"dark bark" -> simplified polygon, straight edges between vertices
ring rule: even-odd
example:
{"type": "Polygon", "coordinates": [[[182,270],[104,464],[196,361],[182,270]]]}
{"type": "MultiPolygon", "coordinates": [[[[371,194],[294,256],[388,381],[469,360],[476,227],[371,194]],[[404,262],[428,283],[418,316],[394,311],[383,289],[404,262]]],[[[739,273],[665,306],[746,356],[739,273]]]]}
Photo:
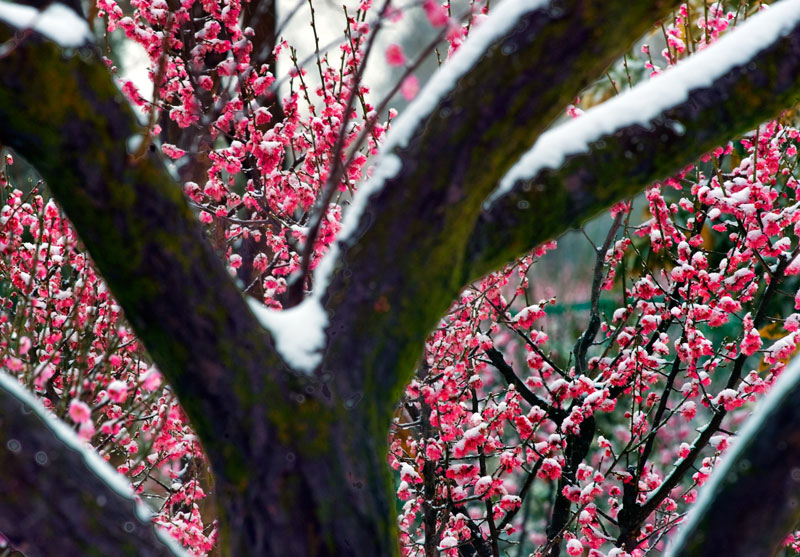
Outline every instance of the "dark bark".
{"type": "MultiPolygon", "coordinates": [[[[437,480],[436,469],[436,461],[426,459],[422,470],[423,484],[423,520],[425,536],[424,543],[425,557],[439,557],[438,540],[435,534],[437,530],[437,509],[433,508],[433,503],[436,499],[436,484],[437,480]]],[[[431,407],[421,398],[419,416],[422,438],[428,440],[432,435],[432,429],[430,421],[431,407]]]]}
{"type": "Polygon", "coordinates": [[[153,525],[137,516],[132,498],[124,497],[112,489],[88,466],[80,452],[67,446],[38,414],[22,400],[0,387],[0,505],[0,531],[16,549],[31,557],[51,555],[120,556],[165,556],[173,554],[155,533],[153,525]]]}
{"type": "Polygon", "coordinates": [[[557,170],[544,170],[532,179],[516,183],[510,193],[496,200],[478,219],[465,252],[471,276],[479,276],[496,268],[518,254],[556,236],[567,228],[579,225],[613,203],[635,194],[647,185],[664,178],[693,162],[699,153],[704,153],[755,127],[756,123],[772,118],[796,102],[800,88],[800,28],[795,27],[787,36],[771,38],[771,42],[750,61],[734,68],[709,86],[691,91],[688,99],[663,112],[650,122],[650,126],[631,125],[604,136],[591,145],[588,153],[571,156],[557,170]]]}
{"type": "Polygon", "coordinates": [[[578,465],[583,462],[589,451],[590,446],[596,432],[596,423],[594,417],[590,416],[582,422],[577,435],[571,434],[566,436],[567,444],[565,451],[565,465],[562,471],[562,475],[559,479],[550,520],[546,530],[550,550],[548,552],[549,557],[558,557],[560,553],[560,548],[564,530],[570,520],[572,504],[562,492],[565,487],[575,484],[578,465]]]}
{"type": "MultiPolygon", "coordinates": [[[[634,191],[629,182],[657,172],[668,174],[722,138],[754,125],[788,102],[798,63],[762,57],[757,61],[778,69],[737,70],[731,79],[696,96],[696,112],[687,107],[679,116],[697,122],[697,139],[655,158],[646,150],[649,173],[626,174],[629,165],[598,146],[598,160],[624,178],[601,184],[587,179],[585,189],[571,195],[555,177],[550,183],[553,202],[539,204],[540,223],[532,226],[511,210],[509,224],[480,242],[468,241],[476,221],[483,231],[482,202],[505,171],[582,87],[639,36],[667,2],[564,1],[530,12],[469,71],[426,121],[420,123],[407,147],[396,152],[404,167],[371,199],[354,238],[345,246],[326,298],[331,322],[324,363],[313,377],[295,374],[280,358],[203,236],[179,189],[156,162],[129,158],[126,141],[140,132],[97,54],[89,50],[68,57],[33,33],[0,61],[0,139],[35,165],[60,202],[137,333],[175,389],[210,458],[215,477],[222,529],[222,553],[238,555],[396,555],[394,497],[385,460],[387,430],[398,394],[413,370],[425,337],[464,283],[478,272],[520,254],[600,206],[634,191]],[[775,102],[758,97],[760,105],[740,103],[730,88],[774,86],[775,102]],[[513,225],[522,232],[495,256],[486,252],[513,225]],[[555,204],[569,217],[556,226],[544,217],[555,204]],[[713,123],[736,113],[729,128],[713,123]]],[[[642,133],[637,128],[614,137],[617,150],[642,133]]],[[[793,38],[772,54],[792,60],[793,38]]],[[[563,171],[583,177],[570,160],[563,171]]],[[[0,40],[8,39],[11,31],[1,24],[0,40]]],[[[667,134],[666,123],[655,128],[667,134]]]]}

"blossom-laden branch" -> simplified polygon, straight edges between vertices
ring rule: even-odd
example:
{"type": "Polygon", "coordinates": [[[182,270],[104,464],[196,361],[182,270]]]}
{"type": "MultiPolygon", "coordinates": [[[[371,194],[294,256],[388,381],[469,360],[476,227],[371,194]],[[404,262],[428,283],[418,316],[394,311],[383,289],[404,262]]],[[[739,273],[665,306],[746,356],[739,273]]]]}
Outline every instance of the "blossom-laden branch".
{"type": "Polygon", "coordinates": [[[697,156],[777,115],[800,98],[800,21],[795,4],[784,2],[753,18],[752,25],[768,19],[783,23],[783,33],[764,31],[745,25],[730,32],[728,37],[665,73],[602,105],[590,110],[581,118],[549,131],[504,179],[504,186],[495,195],[476,223],[466,253],[471,277],[480,276],[538,244],[556,236],[567,226],[579,225],[602,209],[641,190],[643,186],[665,177],[691,163],[697,156]],[[732,57],[733,63],[726,63],[726,53],[734,53],[743,40],[754,40],[756,46],[750,46],[753,55],[745,59],[732,57]],[[643,98],[649,109],[641,111],[643,98]]]}
{"type": "Polygon", "coordinates": [[[699,557],[717,555],[739,555],[774,554],[780,550],[788,532],[797,525],[800,513],[797,502],[800,495],[798,471],[800,467],[800,405],[796,404],[800,391],[800,361],[796,360],[789,365],[771,393],[760,404],[734,447],[703,493],[687,524],[667,553],[670,557],[699,557]]]}
{"type": "MultiPolygon", "coordinates": [[[[743,369],[761,346],[760,331],[777,308],[776,289],[786,275],[797,274],[796,234],[768,225],[795,213],[795,129],[779,121],[763,126],[740,145],[749,156],[742,160],[738,142],[718,147],[662,184],[654,184],[646,194],[650,220],[631,227],[626,223],[623,239],[611,244],[608,235],[600,263],[602,290],[617,287],[613,272],[622,273],[623,303],[602,326],[605,337],[590,345],[592,358],[571,370],[547,345],[550,322],[533,330],[534,322],[546,316],[552,299],[533,304],[526,274],[528,266],[545,251],[544,247],[469,287],[451,307],[427,345],[426,356],[431,372],[406,390],[410,403],[431,405],[437,412],[440,435],[419,437],[416,452],[392,452],[409,488],[397,493],[407,502],[402,517],[407,546],[413,555],[414,486],[406,465],[427,470],[434,461],[443,473],[438,496],[468,502],[472,518],[490,526],[490,512],[479,508],[484,499],[492,499],[491,519],[514,514],[520,502],[519,486],[531,479],[530,466],[540,465],[542,483],[551,485],[554,516],[560,518],[569,555],[600,554],[613,535],[614,552],[653,550],[682,516],[681,504],[694,502],[696,487],[704,482],[744,411],[733,411],[765,390],[784,367],[778,360],[795,348],[796,315],[785,318],[786,335],[766,351],[760,372],[743,369]],[[613,423],[613,440],[598,437],[599,448],[585,454],[577,477],[571,477],[573,443],[568,437],[592,425],[586,418],[597,414],[605,436],[613,423]],[[478,353],[510,355],[523,346],[527,352],[516,373],[509,364],[493,366],[501,373],[492,373],[478,353]],[[692,421],[696,414],[711,421],[692,445],[669,446],[690,431],[680,420],[692,421]],[[569,418],[558,422],[543,409],[551,402],[570,405],[569,418]],[[497,466],[484,472],[476,464],[487,450],[497,455],[497,466]],[[628,263],[620,264],[633,243],[636,263],[630,271],[636,278],[628,283],[628,263]],[[467,393],[476,388],[481,397],[478,411],[465,411],[474,397],[467,393]],[[713,409],[710,413],[699,410],[692,398],[713,409]],[[732,320],[724,332],[713,330],[732,320]],[[766,287],[753,279],[763,275],[766,287]],[[672,199],[662,192],[676,190],[672,199]]],[[[448,526],[441,535],[449,548],[471,536],[460,518],[442,512],[440,521],[448,526]]],[[[559,554],[558,528],[552,528],[539,552],[559,554]]],[[[795,25],[785,12],[774,12],[778,27],[795,25]]],[[[616,222],[631,209],[627,202],[611,209],[616,222]]],[[[598,315],[597,292],[593,287],[590,311],[598,315]]],[[[590,128],[598,122],[587,115],[584,125],[590,128]]],[[[789,3],[772,9],[797,9],[789,3]]],[[[722,22],[735,19],[732,12],[722,22]]],[[[764,35],[771,41],[778,33],[764,35]]]]}
{"type": "MultiPolygon", "coordinates": [[[[64,58],[54,46],[31,32],[0,59],[0,139],[34,163],[59,199],[142,340],[176,390],[208,452],[216,478],[224,551],[243,554],[342,554],[357,550],[374,555],[396,553],[387,474],[383,467],[386,428],[398,390],[408,378],[425,337],[464,282],[489,261],[469,262],[470,234],[485,199],[516,157],[523,153],[572,96],[639,36],[666,2],[608,3],[598,10],[595,2],[566,1],[547,4],[532,2],[504,3],[473,40],[433,81],[390,140],[372,183],[355,201],[367,206],[362,214],[356,211],[330,262],[336,266],[332,281],[318,297],[328,309],[327,345],[319,366],[309,377],[290,373],[297,364],[288,352],[276,352],[204,238],[180,192],[160,166],[147,159],[130,159],[126,147],[139,131],[130,112],[119,101],[102,62],[91,52],[64,58]]],[[[570,491],[589,442],[572,444],[560,491],[570,491]]],[[[576,206],[582,214],[631,190],[620,180],[576,206]]],[[[707,138],[683,145],[658,171],[668,173],[682,156],[692,160],[706,145],[707,138]]],[[[794,81],[796,68],[787,61],[777,79],[764,81],[777,87],[780,99],[788,105],[786,79],[794,81]]],[[[755,125],[764,112],[739,103],[736,126],[755,125]]],[[[584,437],[578,418],[590,425],[592,417],[570,415],[559,427],[569,436],[584,437]]],[[[580,201],[569,181],[553,187],[554,199],[580,201]]],[[[539,472],[558,479],[562,467],[554,458],[543,459],[539,472]]],[[[709,113],[681,113],[683,127],[695,120],[708,126],[709,113]]],[[[517,504],[510,495],[500,505],[484,504],[490,514],[517,504]]],[[[556,435],[541,451],[557,451],[564,439],[556,435]]],[[[632,160],[645,165],[652,156],[632,149],[632,160]]],[[[485,493],[500,488],[485,474],[485,493]]],[[[510,243],[517,256],[531,245],[510,243]]],[[[563,397],[563,389],[548,393],[555,403],[563,397]]],[[[3,26],[0,39],[9,39],[12,30],[3,26]]],[[[543,216],[552,206],[541,204],[536,208],[543,216]]],[[[528,243],[548,237],[530,235],[528,243]]],[[[479,422],[473,442],[482,436],[479,422]]]]}

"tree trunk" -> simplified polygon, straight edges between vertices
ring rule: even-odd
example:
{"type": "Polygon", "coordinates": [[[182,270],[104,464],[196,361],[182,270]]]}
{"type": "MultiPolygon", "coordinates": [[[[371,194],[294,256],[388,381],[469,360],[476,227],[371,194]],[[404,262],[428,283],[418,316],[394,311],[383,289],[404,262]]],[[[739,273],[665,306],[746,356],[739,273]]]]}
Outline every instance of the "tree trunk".
{"type": "MultiPolygon", "coordinates": [[[[66,56],[34,32],[0,60],[0,139],[34,164],[60,202],[146,348],[172,384],[212,463],[220,513],[223,555],[392,555],[397,553],[394,498],[385,459],[387,433],[396,400],[414,368],[425,338],[465,282],[498,262],[499,234],[483,237],[487,215],[497,223],[496,208],[484,212],[483,202],[501,177],[575,94],[641,35],[667,1],[629,2],[560,1],[545,5],[514,0],[499,5],[492,24],[509,26],[455,78],[449,90],[440,96],[430,112],[409,117],[409,142],[388,149],[401,169],[371,194],[354,234],[340,244],[333,278],[323,297],[330,322],[323,364],[311,375],[299,374],[283,361],[209,245],[181,193],[160,165],[147,159],[131,160],[127,142],[141,132],[95,51],[66,56]],[[516,20],[504,21],[502,14],[515,13],[516,20]]],[[[796,29],[788,39],[770,38],[777,45],[745,70],[739,69],[680,108],[680,117],[696,122],[708,133],[660,156],[650,172],[625,174],[633,163],[618,156],[641,129],[620,129],[610,152],[597,145],[604,178],[616,170],[625,180],[582,179],[592,172],[565,164],[566,182],[552,181],[552,198],[570,218],[552,224],[550,199],[536,198],[535,212],[521,215],[504,200],[497,207],[508,209],[512,241],[501,258],[517,256],[598,208],[634,191],[629,181],[669,174],[713,143],[776,113],[800,88],[796,29]],[[778,93],[741,105],[732,91],[744,84],[778,93]],[[736,112],[736,119],[715,121],[714,103],[736,112]]],[[[17,518],[6,511],[9,493],[0,493],[0,527],[17,518]]],[[[12,30],[0,23],[0,42],[10,39],[12,30]]],[[[636,160],[645,167],[653,154],[644,152],[636,160]]]]}

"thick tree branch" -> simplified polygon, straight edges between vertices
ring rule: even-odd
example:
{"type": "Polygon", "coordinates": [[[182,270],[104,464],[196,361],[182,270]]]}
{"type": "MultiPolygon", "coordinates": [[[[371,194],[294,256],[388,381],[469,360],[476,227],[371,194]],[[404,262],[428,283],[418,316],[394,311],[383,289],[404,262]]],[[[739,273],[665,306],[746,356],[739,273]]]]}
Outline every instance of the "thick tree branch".
{"type": "MultiPolygon", "coordinates": [[[[246,472],[245,455],[234,449],[266,442],[258,431],[264,415],[249,415],[255,401],[275,390],[264,369],[278,364],[266,336],[205,239],[178,186],[157,163],[147,159],[132,160],[126,145],[141,139],[141,129],[111,80],[103,63],[91,51],[82,56],[64,57],[56,46],[32,34],[0,61],[0,140],[33,163],[65,210],[144,345],[171,382],[211,458],[228,465],[217,473],[236,477],[246,472]]],[[[0,26],[0,41],[9,38],[9,29],[0,26]]]]}
{"type": "MultiPolygon", "coordinates": [[[[795,25],[786,36],[754,34],[749,22],[714,45],[681,64],[692,64],[707,75],[720,74],[709,85],[692,89],[685,100],[670,104],[655,117],[639,123],[621,126],[609,133],[602,132],[611,122],[638,114],[644,92],[648,103],[655,103],[665,93],[682,87],[687,75],[671,70],[615,99],[613,107],[602,105],[589,111],[578,119],[543,135],[534,150],[552,153],[554,160],[561,152],[572,153],[557,170],[544,166],[536,174],[513,182],[510,192],[494,200],[481,215],[471,235],[466,254],[470,277],[479,276],[560,233],[567,227],[580,224],[600,210],[681,169],[705,152],[775,116],[783,109],[796,103],[800,93],[800,25],[795,25]],[[728,70],[719,66],[714,49],[736,48],[737,41],[763,40],[763,49],[749,59],[728,70]],[[575,147],[585,135],[581,120],[591,118],[598,132],[585,151],[575,147]],[[568,135],[573,140],[565,146],[561,140],[568,135]]],[[[791,7],[788,1],[750,19],[774,16],[771,12],[791,7]]]]}
{"type": "Polygon", "coordinates": [[[55,430],[53,422],[43,417],[45,410],[17,385],[14,389],[15,378],[5,375],[0,380],[0,502],[0,530],[16,548],[29,557],[57,553],[63,555],[97,555],[164,556],[173,555],[174,544],[165,543],[166,533],[156,534],[155,528],[146,516],[137,514],[131,488],[123,478],[118,478],[131,493],[126,497],[105,481],[86,459],[83,453],[67,443],[64,439],[78,438],[64,425],[55,430]],[[33,544],[34,540],[57,540],[57,547],[33,544]]]}
{"type": "MultiPolygon", "coordinates": [[[[33,32],[0,60],[0,141],[33,163],[67,213],[137,334],[175,390],[211,461],[221,524],[221,548],[226,554],[347,554],[355,546],[370,554],[391,554],[396,551],[386,455],[372,443],[384,443],[386,427],[378,434],[363,429],[366,420],[346,415],[345,405],[325,405],[324,396],[285,368],[221,262],[207,242],[180,189],[155,161],[130,158],[127,147],[140,139],[141,130],[97,54],[88,48],[69,56],[33,32]]],[[[7,40],[14,31],[0,23],[0,42],[7,40]]]]}
{"type": "Polygon", "coordinates": [[[361,196],[369,198],[363,214],[346,217],[345,228],[354,232],[340,243],[339,265],[330,285],[326,305],[331,315],[330,341],[324,366],[335,378],[346,373],[353,379],[340,385],[340,396],[355,398],[366,384],[380,413],[380,420],[387,423],[399,391],[408,379],[426,336],[472,274],[462,257],[466,241],[485,199],[502,175],[578,92],[632,44],[671,2],[659,0],[632,3],[571,0],[544,2],[522,0],[498,5],[488,19],[467,41],[460,53],[431,79],[431,84],[396,122],[383,155],[384,162],[361,196]]]}

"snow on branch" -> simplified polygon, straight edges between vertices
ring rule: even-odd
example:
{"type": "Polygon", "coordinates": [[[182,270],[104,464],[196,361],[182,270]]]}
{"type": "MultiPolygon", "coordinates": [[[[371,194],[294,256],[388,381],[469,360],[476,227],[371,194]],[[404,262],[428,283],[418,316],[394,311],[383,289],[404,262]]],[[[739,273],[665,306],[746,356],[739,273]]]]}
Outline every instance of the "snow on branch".
{"type": "MultiPolygon", "coordinates": [[[[404,149],[434,113],[441,102],[456,89],[459,80],[475,68],[478,62],[487,55],[489,49],[509,33],[526,14],[546,7],[549,0],[519,0],[500,4],[491,11],[488,19],[469,35],[465,42],[454,55],[436,72],[410,104],[395,121],[381,149],[379,164],[373,179],[360,188],[350,209],[344,219],[340,238],[345,243],[354,232],[369,198],[395,176],[401,168],[400,162],[394,153],[399,149],[404,149]]],[[[330,271],[327,265],[317,275],[330,271]]]]}
{"type": "Polygon", "coordinates": [[[0,371],[0,508],[0,531],[15,547],[31,557],[42,554],[48,549],[35,544],[42,539],[60,539],[58,553],[66,555],[97,554],[114,555],[133,554],[149,556],[164,555],[186,555],[175,540],[151,523],[149,509],[134,499],[132,486],[67,426],[47,410],[11,376],[0,371]]]}
{"type": "MultiPolygon", "coordinates": [[[[544,133],[531,150],[522,157],[501,180],[499,186],[488,199],[490,203],[512,190],[517,184],[534,179],[544,169],[560,167],[567,157],[587,152],[595,142],[624,128],[637,125],[647,128],[664,113],[687,101],[692,91],[707,88],[737,67],[748,63],[758,54],[793,31],[800,21],[800,3],[789,0],[776,4],[773,8],[757,14],[709,47],[656,77],[647,81],[588,111],[581,117],[544,133]]],[[[673,126],[680,136],[684,133],[686,123],[675,120],[673,126]]]]}
{"type": "Polygon", "coordinates": [[[1,20],[20,30],[31,30],[37,32],[55,42],[63,48],[76,48],[92,42],[94,38],[85,19],[81,17],[72,9],[61,3],[56,2],[49,5],[45,10],[41,12],[33,7],[0,0],[0,20],[1,20]]]}
{"type": "Polygon", "coordinates": [[[486,22],[473,32],[459,50],[429,81],[420,93],[394,123],[386,141],[382,146],[379,162],[370,180],[360,187],[346,215],[338,238],[314,272],[314,293],[299,305],[289,310],[277,311],[266,308],[253,301],[250,305],[260,322],[276,340],[276,347],[285,361],[290,362],[296,370],[309,374],[321,364],[328,318],[321,301],[340,254],[340,246],[351,241],[371,197],[382,189],[402,168],[402,162],[395,152],[407,147],[409,142],[432,116],[443,99],[453,92],[461,78],[473,69],[491,47],[509,33],[525,14],[541,9],[547,5],[547,0],[520,0],[501,4],[494,9],[486,22]]]}
{"type": "Polygon", "coordinates": [[[794,103],[800,88],[800,2],[786,0],[750,18],[710,47],[660,75],[586,112],[580,117],[544,133],[530,150],[513,166],[487,200],[471,240],[467,255],[472,261],[471,276],[476,276],[558,234],[566,224],[575,225],[607,206],[676,171],[719,144],[750,129],[794,103]]]}
{"type": "Polygon", "coordinates": [[[325,342],[325,329],[328,325],[328,318],[318,296],[313,295],[296,306],[280,311],[269,309],[253,298],[247,298],[248,305],[259,322],[270,334],[274,340],[276,349],[284,361],[290,364],[293,369],[310,375],[320,365],[325,342]]]}

